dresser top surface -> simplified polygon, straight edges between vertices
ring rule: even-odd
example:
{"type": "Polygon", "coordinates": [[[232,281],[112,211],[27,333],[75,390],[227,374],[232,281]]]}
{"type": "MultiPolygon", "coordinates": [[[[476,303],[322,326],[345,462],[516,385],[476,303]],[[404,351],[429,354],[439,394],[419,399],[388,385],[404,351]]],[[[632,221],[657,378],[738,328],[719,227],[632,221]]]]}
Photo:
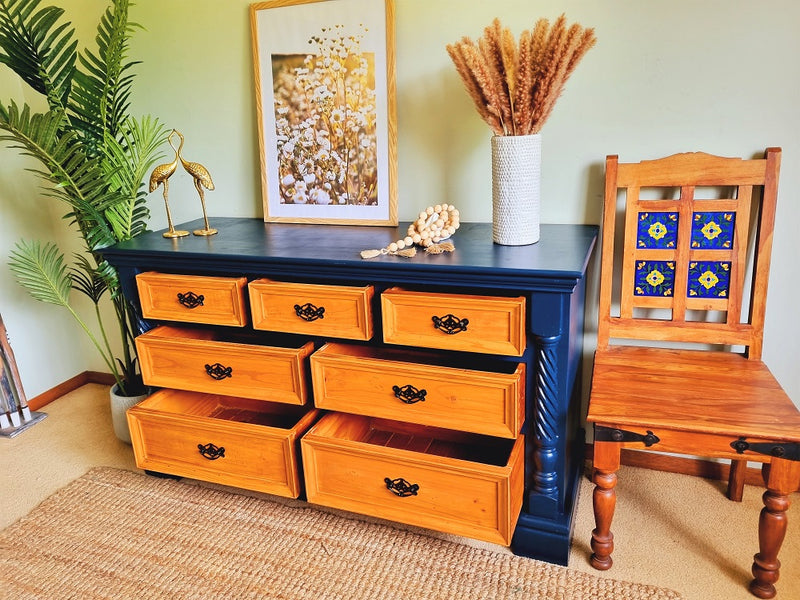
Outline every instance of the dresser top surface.
{"type": "MultiPolygon", "coordinates": [[[[201,269],[204,263],[222,263],[254,265],[279,265],[283,269],[294,266],[339,267],[370,271],[397,270],[422,273],[436,271],[461,272],[485,272],[499,275],[582,278],[599,230],[595,225],[541,225],[540,242],[526,246],[504,246],[492,243],[492,227],[490,223],[463,223],[451,240],[456,248],[455,252],[432,255],[419,250],[414,258],[384,255],[371,259],[361,259],[361,250],[380,249],[405,236],[407,224],[394,227],[353,226],[266,223],[257,218],[210,218],[210,224],[220,232],[208,237],[190,235],[182,238],[168,239],[163,237],[164,230],[149,232],[106,249],[102,252],[112,264],[133,266],[146,265],[163,267],[172,264],[185,268],[192,261],[201,269]]],[[[203,227],[203,220],[198,220],[175,227],[191,231],[203,227]]]]}

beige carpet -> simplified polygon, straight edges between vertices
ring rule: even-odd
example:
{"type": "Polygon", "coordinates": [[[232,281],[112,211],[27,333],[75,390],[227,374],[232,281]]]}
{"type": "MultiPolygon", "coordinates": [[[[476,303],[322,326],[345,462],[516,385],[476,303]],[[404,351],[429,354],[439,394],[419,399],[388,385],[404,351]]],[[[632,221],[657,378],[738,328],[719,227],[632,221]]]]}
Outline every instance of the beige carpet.
{"type": "Polygon", "coordinates": [[[30,514],[0,534],[0,587],[9,598],[45,600],[112,598],[282,599],[487,599],[506,598],[564,600],[678,599],[678,593],[645,585],[620,582],[532,560],[458,544],[385,525],[352,519],[304,507],[293,507],[263,499],[170,480],[162,480],[122,470],[97,467],[44,501],[30,514]]]}

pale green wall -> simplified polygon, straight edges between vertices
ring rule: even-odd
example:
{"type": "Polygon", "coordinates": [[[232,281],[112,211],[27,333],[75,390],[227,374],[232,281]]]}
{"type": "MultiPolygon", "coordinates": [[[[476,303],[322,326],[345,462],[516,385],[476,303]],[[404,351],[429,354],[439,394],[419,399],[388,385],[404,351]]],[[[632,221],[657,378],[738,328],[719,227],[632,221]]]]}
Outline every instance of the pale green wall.
{"type": "MultiPolygon", "coordinates": [[[[578,67],[543,131],[542,222],[598,223],[601,208],[603,160],[606,154],[617,153],[624,162],[695,150],[724,155],[751,157],[769,146],[782,146],[784,152],[765,340],[765,358],[794,400],[800,404],[800,323],[795,308],[800,289],[796,228],[800,220],[800,206],[794,197],[800,181],[796,167],[800,149],[800,72],[798,68],[800,5],[793,0],[603,0],[396,0],[398,130],[399,214],[405,220],[425,206],[443,201],[458,205],[465,221],[491,220],[489,145],[490,133],[476,115],[445,52],[445,45],[465,35],[477,37],[496,15],[517,34],[543,16],[553,19],[565,11],[568,19],[596,29],[598,43],[578,67]]],[[[217,187],[207,195],[210,216],[262,216],[248,6],[247,0],[138,0],[130,14],[147,29],[134,39],[131,57],[141,61],[134,99],[135,113],[153,113],[186,135],[185,156],[208,167],[217,187]]],[[[69,349],[74,332],[47,309],[34,305],[12,286],[5,265],[0,266],[0,309],[11,332],[28,394],[35,395],[85,368],[103,368],[87,350],[82,359],[69,349]],[[46,367],[66,354],[69,366],[56,370],[46,367]]],[[[6,256],[10,233],[49,235],[64,225],[44,219],[27,199],[35,190],[19,181],[17,160],[5,151],[0,164],[0,200],[3,212],[0,256],[6,256]]],[[[180,170],[171,185],[174,216],[177,222],[200,217],[199,203],[190,182],[180,170]]],[[[105,3],[94,0],[61,1],[88,38],[105,3]]],[[[152,195],[153,229],[166,226],[161,196],[152,195]]],[[[4,99],[10,78],[0,76],[4,99]]]]}

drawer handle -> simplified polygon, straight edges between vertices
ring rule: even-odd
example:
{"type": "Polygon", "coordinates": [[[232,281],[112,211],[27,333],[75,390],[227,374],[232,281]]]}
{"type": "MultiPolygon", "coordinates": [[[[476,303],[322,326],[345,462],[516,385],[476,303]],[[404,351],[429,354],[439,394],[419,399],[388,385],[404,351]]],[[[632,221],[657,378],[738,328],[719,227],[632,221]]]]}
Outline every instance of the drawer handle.
{"type": "Polygon", "coordinates": [[[325,307],[317,307],[309,302],[302,305],[295,304],[294,309],[297,316],[304,320],[309,322],[324,318],[325,307]]]}
{"type": "Polygon", "coordinates": [[[191,291],[184,294],[182,293],[177,293],[177,298],[179,303],[184,306],[190,309],[196,308],[199,306],[203,306],[204,302],[204,295],[198,295],[191,291]]]}
{"type": "Polygon", "coordinates": [[[425,389],[418,389],[411,385],[408,384],[401,387],[394,385],[392,389],[396,398],[407,404],[413,404],[421,401],[425,401],[427,392],[425,389]]]}
{"type": "Polygon", "coordinates": [[[219,381],[226,378],[232,378],[232,367],[226,367],[218,362],[212,365],[206,364],[205,367],[206,372],[211,378],[219,381]]]}
{"type": "Polygon", "coordinates": [[[463,331],[467,331],[467,327],[469,322],[467,318],[460,319],[452,314],[448,314],[442,317],[432,316],[432,320],[435,328],[447,334],[455,334],[463,331]]]}
{"type": "Polygon", "coordinates": [[[214,460],[225,457],[225,447],[218,447],[212,443],[207,443],[206,445],[198,444],[198,449],[200,454],[205,458],[209,460],[214,460]]]}
{"type": "Polygon", "coordinates": [[[403,478],[392,479],[385,477],[384,481],[388,490],[400,497],[417,496],[419,489],[419,484],[411,484],[403,478]]]}

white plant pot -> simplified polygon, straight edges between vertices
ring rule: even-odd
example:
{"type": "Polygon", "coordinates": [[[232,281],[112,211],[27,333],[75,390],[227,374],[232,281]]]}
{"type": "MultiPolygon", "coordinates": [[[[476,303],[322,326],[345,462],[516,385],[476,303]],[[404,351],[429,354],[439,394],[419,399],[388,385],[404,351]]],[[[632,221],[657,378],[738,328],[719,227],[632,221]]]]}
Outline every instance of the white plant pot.
{"type": "Polygon", "coordinates": [[[540,233],[540,191],[541,169],[541,134],[515,136],[495,136],[491,138],[492,161],[493,237],[495,243],[505,245],[528,245],[538,241],[540,233]]]}
{"type": "Polygon", "coordinates": [[[140,402],[147,397],[148,393],[136,396],[121,396],[117,394],[118,387],[115,383],[110,389],[110,404],[113,429],[116,436],[121,440],[129,444],[131,443],[131,439],[126,414],[127,410],[140,402]]]}

